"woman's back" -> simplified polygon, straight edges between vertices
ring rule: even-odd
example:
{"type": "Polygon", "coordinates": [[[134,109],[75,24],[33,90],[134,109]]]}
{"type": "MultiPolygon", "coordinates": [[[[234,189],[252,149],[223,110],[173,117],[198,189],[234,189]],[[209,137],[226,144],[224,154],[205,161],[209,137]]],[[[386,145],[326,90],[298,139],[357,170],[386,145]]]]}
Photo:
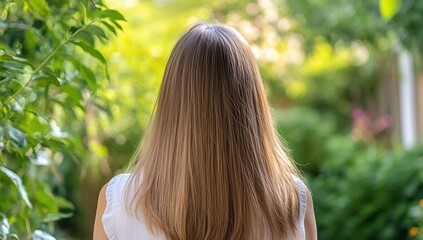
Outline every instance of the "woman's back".
{"type": "MultiPolygon", "coordinates": [[[[107,203],[105,211],[102,217],[103,226],[108,238],[112,240],[122,239],[127,240],[137,239],[150,240],[165,240],[166,238],[161,234],[155,235],[149,231],[142,217],[136,217],[132,214],[129,215],[125,207],[125,194],[128,193],[128,197],[133,197],[137,189],[127,184],[131,174],[120,174],[111,179],[108,184],[106,190],[106,195],[107,203]],[[128,192],[125,193],[125,188],[128,188],[128,192]]],[[[305,240],[305,235],[304,222],[307,202],[306,191],[306,187],[300,179],[296,178],[295,180],[300,191],[299,200],[300,204],[301,204],[298,221],[298,229],[296,232],[290,231],[286,240],[305,240]]],[[[267,239],[264,237],[259,239],[267,239]]]]}

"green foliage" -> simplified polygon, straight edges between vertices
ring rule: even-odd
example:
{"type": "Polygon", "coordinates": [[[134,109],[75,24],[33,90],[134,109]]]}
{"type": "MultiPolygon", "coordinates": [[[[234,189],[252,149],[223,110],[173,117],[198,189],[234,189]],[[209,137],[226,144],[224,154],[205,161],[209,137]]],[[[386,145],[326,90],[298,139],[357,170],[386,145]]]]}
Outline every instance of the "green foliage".
{"type": "Polygon", "coordinates": [[[320,239],[406,239],[409,228],[417,222],[408,215],[418,199],[422,198],[423,182],[423,148],[418,148],[410,151],[385,149],[377,146],[368,146],[363,143],[352,140],[348,133],[348,129],[341,130],[336,116],[329,114],[322,114],[310,108],[298,107],[275,114],[279,132],[283,136],[292,152],[293,158],[297,161],[309,180],[313,195],[319,235],[320,239]],[[343,222],[342,226],[334,223],[343,222]]]}
{"type": "Polygon", "coordinates": [[[352,139],[347,123],[351,124],[349,119],[341,120],[338,115],[330,112],[324,112],[308,107],[296,107],[274,113],[278,131],[287,143],[293,157],[299,164],[300,169],[304,171],[313,193],[314,205],[318,227],[319,239],[406,239],[411,227],[420,225],[422,210],[416,204],[423,196],[423,148],[406,151],[400,149],[392,150],[375,145],[369,145],[352,139]]]}
{"type": "Polygon", "coordinates": [[[322,37],[330,43],[336,44],[358,41],[362,42],[377,48],[386,50],[392,46],[392,38],[389,33],[394,33],[394,39],[398,38],[405,47],[413,49],[418,48],[422,53],[423,47],[423,32],[420,26],[423,21],[423,1],[407,0],[402,1],[396,0],[362,0],[354,1],[342,0],[338,1],[320,0],[287,0],[286,3],[290,18],[296,23],[293,30],[302,35],[307,46],[312,49],[317,38],[322,37]]]}
{"type": "Polygon", "coordinates": [[[408,151],[389,151],[375,147],[365,148],[347,138],[332,142],[332,150],[322,166],[318,176],[310,178],[310,184],[314,194],[315,208],[319,234],[320,239],[406,239],[413,221],[409,216],[409,209],[416,203],[416,199],[423,198],[423,152],[422,148],[408,151]]]}
{"type": "Polygon", "coordinates": [[[423,21],[423,1],[374,0],[366,1],[286,0],[288,18],[293,21],[292,33],[299,34],[305,55],[304,62],[291,68],[282,87],[290,103],[284,105],[303,106],[286,110],[277,115],[278,129],[292,150],[292,154],[309,177],[314,196],[319,238],[326,239],[406,239],[408,235],[419,237],[418,231],[421,226],[421,208],[415,204],[422,198],[423,178],[421,174],[423,153],[421,148],[409,151],[388,149],[353,141],[347,134],[352,125],[350,118],[353,106],[371,108],[377,105],[375,84],[383,70],[382,66],[388,63],[396,56],[388,53],[397,50],[397,38],[420,59],[423,47],[421,25],[423,21]],[[362,50],[368,54],[367,59],[359,63],[354,60],[354,54],[362,50]],[[330,44],[333,54],[315,54],[321,52],[322,44],[330,44]],[[342,52],[347,53],[350,57],[338,59],[342,52]],[[318,66],[318,71],[309,71],[311,66],[318,66]]]}
{"type": "Polygon", "coordinates": [[[322,113],[312,108],[304,107],[295,107],[288,110],[280,110],[275,112],[276,124],[278,132],[283,138],[294,159],[299,165],[301,169],[309,174],[314,175],[318,174],[320,167],[327,159],[329,151],[325,145],[327,141],[344,132],[345,134],[349,129],[343,129],[345,122],[340,123],[338,117],[332,113],[322,113]],[[318,128],[316,128],[316,124],[320,124],[318,128]]]}
{"type": "Polygon", "coordinates": [[[99,85],[108,75],[106,60],[96,48],[98,43],[108,41],[110,32],[116,34],[116,28],[121,28],[118,22],[125,19],[119,12],[109,9],[100,1],[77,0],[69,1],[39,0],[8,0],[0,2],[0,193],[1,239],[17,238],[34,239],[55,239],[49,233],[55,233],[55,222],[61,219],[70,217],[74,208],[70,202],[61,196],[65,191],[61,185],[64,180],[60,173],[66,162],[78,162],[87,157],[87,148],[80,139],[86,136],[84,123],[86,110],[97,106],[96,92],[99,85]],[[89,69],[87,63],[92,65],[89,69]]]}
{"type": "Polygon", "coordinates": [[[421,1],[407,0],[402,1],[398,10],[396,14],[392,17],[388,23],[388,27],[395,32],[402,44],[406,47],[410,49],[419,49],[421,55],[423,52],[423,30],[421,27],[423,20],[423,2],[421,1]]]}
{"type": "MultiPolygon", "coordinates": [[[[283,90],[287,99],[299,105],[304,105],[322,110],[330,110],[342,117],[349,113],[349,109],[352,104],[361,105],[366,105],[373,96],[377,78],[375,75],[377,68],[375,56],[367,56],[364,63],[355,56],[354,49],[350,48],[337,48],[333,47],[326,42],[315,42],[314,50],[310,52],[308,56],[301,65],[291,65],[284,79],[283,90]]],[[[367,52],[366,47],[362,46],[360,51],[367,52]]]]}
{"type": "Polygon", "coordinates": [[[416,204],[410,208],[410,216],[415,222],[415,223],[409,230],[409,234],[411,237],[415,237],[412,239],[422,239],[423,235],[423,198],[421,198],[418,204],[416,204]]]}
{"type": "Polygon", "coordinates": [[[382,39],[386,37],[385,24],[379,14],[379,5],[377,0],[358,0],[354,1],[344,0],[335,1],[327,0],[287,0],[286,5],[288,9],[289,15],[296,24],[293,30],[303,36],[307,46],[312,47],[317,37],[322,37],[330,43],[334,44],[342,42],[348,44],[357,41],[363,42],[370,45],[377,46],[382,39]]]}

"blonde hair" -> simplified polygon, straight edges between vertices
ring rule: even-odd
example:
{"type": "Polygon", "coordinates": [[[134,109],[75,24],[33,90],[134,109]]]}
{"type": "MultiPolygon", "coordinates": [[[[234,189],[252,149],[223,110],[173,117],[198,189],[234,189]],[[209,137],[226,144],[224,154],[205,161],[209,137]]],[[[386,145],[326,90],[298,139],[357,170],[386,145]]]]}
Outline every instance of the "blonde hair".
{"type": "Polygon", "coordinates": [[[137,160],[131,167],[131,183],[136,185],[137,192],[128,202],[128,208],[131,212],[142,213],[144,221],[151,232],[163,234],[167,239],[190,240],[217,239],[264,239],[281,239],[296,229],[299,209],[298,191],[293,176],[299,176],[298,171],[280,142],[273,125],[264,89],[255,59],[245,40],[234,30],[228,27],[201,23],[194,26],[179,39],[168,60],[150,128],[142,140],[137,160]]]}

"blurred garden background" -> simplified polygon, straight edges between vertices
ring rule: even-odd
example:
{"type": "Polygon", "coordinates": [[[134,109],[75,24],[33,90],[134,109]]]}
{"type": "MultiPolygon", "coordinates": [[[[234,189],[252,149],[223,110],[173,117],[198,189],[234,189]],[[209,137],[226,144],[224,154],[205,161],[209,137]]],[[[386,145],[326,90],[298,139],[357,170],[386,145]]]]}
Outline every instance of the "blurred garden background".
{"type": "Polygon", "coordinates": [[[173,46],[182,33],[198,21],[219,22],[234,27],[248,40],[258,61],[277,129],[303,172],[313,193],[319,238],[323,240],[342,239],[423,239],[423,0],[213,0],[0,0],[0,239],[91,239],[98,192],[113,175],[124,171],[150,119],[167,59],[173,46]]]}

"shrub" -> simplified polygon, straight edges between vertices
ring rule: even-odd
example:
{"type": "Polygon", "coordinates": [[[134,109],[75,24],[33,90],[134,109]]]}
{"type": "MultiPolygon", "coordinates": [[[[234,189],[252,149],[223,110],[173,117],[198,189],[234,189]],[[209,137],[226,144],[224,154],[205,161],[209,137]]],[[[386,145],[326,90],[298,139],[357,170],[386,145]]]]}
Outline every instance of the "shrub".
{"type": "Polygon", "coordinates": [[[288,147],[292,150],[292,154],[309,181],[313,195],[319,238],[327,240],[334,239],[376,239],[380,240],[397,239],[406,239],[410,231],[415,232],[420,220],[415,220],[423,214],[415,209],[416,199],[423,199],[423,147],[405,151],[400,149],[396,150],[387,149],[376,145],[369,145],[352,139],[345,129],[338,127],[334,115],[324,114],[314,109],[303,107],[297,107],[275,114],[278,131],[287,142],[288,147]]]}
{"type": "Polygon", "coordinates": [[[413,221],[409,216],[409,210],[415,203],[415,199],[423,198],[423,147],[407,151],[402,150],[394,151],[385,150],[375,146],[364,147],[347,138],[330,141],[331,149],[329,156],[321,167],[320,172],[317,176],[310,178],[310,185],[314,194],[316,216],[319,230],[319,238],[324,239],[405,239],[408,234],[409,228],[413,221]]]}
{"type": "Polygon", "coordinates": [[[66,163],[73,162],[81,163],[82,158],[87,159],[87,152],[89,141],[82,141],[86,135],[87,119],[84,114],[102,108],[95,97],[100,82],[108,77],[105,59],[96,48],[98,42],[107,42],[110,33],[116,33],[116,29],[120,28],[118,21],[123,19],[122,15],[116,11],[109,9],[100,1],[77,0],[63,1],[53,1],[1,0],[0,5],[0,196],[0,239],[16,238],[37,239],[54,239],[49,233],[56,233],[54,221],[72,216],[73,205],[59,195],[65,195],[66,191],[63,187],[64,177],[59,172],[66,163]]]}

